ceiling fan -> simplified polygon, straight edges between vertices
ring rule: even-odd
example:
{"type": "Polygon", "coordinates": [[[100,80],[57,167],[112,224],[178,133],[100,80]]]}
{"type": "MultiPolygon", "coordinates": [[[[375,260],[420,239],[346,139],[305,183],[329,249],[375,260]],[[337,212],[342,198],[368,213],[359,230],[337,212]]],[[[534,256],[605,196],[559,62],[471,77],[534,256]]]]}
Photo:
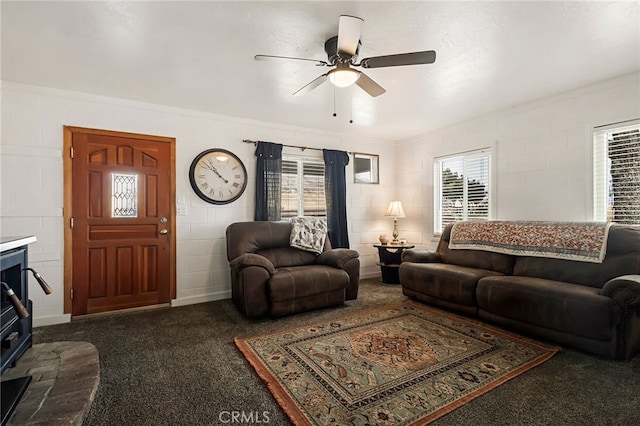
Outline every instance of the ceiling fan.
{"type": "Polygon", "coordinates": [[[326,66],[335,68],[320,76],[293,93],[294,96],[308,93],[328,80],[338,87],[346,87],[356,84],[371,96],[375,97],[385,93],[385,89],[361,71],[356,70],[351,67],[376,68],[411,65],[430,64],[435,62],[436,52],[432,50],[381,56],[362,59],[360,63],[356,63],[361,45],[360,38],[364,19],[347,15],[340,15],[338,35],[330,38],[325,42],[324,49],[328,57],[328,61],[293,57],[266,55],[257,55],[253,58],[258,61],[271,60],[293,60],[314,62],[316,66],[326,66]]]}

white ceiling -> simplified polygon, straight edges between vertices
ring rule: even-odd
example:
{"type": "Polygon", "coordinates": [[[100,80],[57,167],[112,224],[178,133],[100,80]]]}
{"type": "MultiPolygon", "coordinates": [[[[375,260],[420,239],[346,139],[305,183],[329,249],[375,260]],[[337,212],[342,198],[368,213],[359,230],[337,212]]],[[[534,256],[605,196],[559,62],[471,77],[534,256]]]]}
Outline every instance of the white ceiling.
{"type": "Polygon", "coordinates": [[[313,2],[182,1],[164,2],[11,2],[2,0],[2,79],[265,121],[342,132],[353,135],[397,140],[492,112],[640,70],[640,2],[621,2],[400,2],[392,1],[358,2],[331,1],[313,2]],[[338,16],[344,13],[364,18],[360,58],[423,50],[437,50],[435,64],[364,70],[388,92],[374,99],[357,87],[334,90],[337,117],[333,117],[334,89],[329,82],[301,97],[292,97],[292,93],[329,69],[300,61],[257,62],[252,58],[256,54],[279,55],[327,60],[323,47],[325,40],[337,34],[338,16]]]}

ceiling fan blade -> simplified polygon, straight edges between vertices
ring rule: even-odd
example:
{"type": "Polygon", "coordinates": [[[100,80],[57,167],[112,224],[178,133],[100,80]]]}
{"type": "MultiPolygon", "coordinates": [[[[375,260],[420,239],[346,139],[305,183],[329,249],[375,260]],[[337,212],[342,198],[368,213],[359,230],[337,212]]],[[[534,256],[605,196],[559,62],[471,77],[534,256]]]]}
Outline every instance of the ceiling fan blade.
{"type": "Polygon", "coordinates": [[[379,85],[365,74],[360,71],[360,76],[355,84],[356,84],[369,94],[370,96],[375,97],[380,96],[387,91],[379,85]]]}
{"type": "Polygon", "coordinates": [[[329,64],[324,61],[313,59],[302,58],[292,57],[281,56],[267,55],[255,55],[254,58],[257,61],[280,60],[293,60],[304,61],[315,62],[317,66],[328,66],[329,64]]]}
{"type": "Polygon", "coordinates": [[[295,92],[294,91],[293,96],[297,96],[305,94],[311,91],[322,84],[327,80],[327,74],[323,74],[312,81],[295,92]]]}
{"type": "Polygon", "coordinates": [[[425,51],[408,53],[382,56],[362,59],[361,63],[359,65],[365,68],[375,68],[410,65],[429,64],[435,62],[436,56],[436,52],[432,50],[430,51],[425,51]]]}
{"type": "Polygon", "coordinates": [[[341,15],[339,18],[339,23],[337,47],[338,53],[345,53],[351,56],[355,55],[357,50],[360,39],[363,23],[363,19],[357,17],[346,15],[341,15]]]}

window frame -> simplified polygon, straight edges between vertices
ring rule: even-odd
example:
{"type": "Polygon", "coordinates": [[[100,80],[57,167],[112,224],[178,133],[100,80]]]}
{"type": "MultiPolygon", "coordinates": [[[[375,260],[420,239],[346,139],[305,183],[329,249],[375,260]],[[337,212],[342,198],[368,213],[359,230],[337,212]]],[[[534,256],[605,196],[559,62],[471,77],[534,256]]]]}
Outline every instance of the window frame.
{"type": "MultiPolygon", "coordinates": [[[[463,170],[466,170],[468,160],[479,158],[486,157],[488,162],[487,185],[488,200],[487,217],[485,220],[491,220],[494,218],[495,200],[495,183],[494,148],[490,146],[482,148],[439,156],[433,158],[433,200],[434,204],[433,213],[433,232],[436,237],[440,236],[445,227],[442,224],[442,189],[441,168],[444,161],[461,158],[463,162],[463,170]]],[[[468,192],[467,179],[463,179],[463,198],[468,198],[468,192]]],[[[468,201],[463,204],[463,220],[468,220],[468,201]]]]}
{"type": "Polygon", "coordinates": [[[371,154],[355,152],[353,154],[353,162],[354,164],[353,169],[354,183],[369,184],[379,184],[379,156],[375,154],[371,154]],[[369,164],[368,171],[369,176],[359,176],[358,169],[359,160],[362,161],[368,161],[369,164]]]}
{"type": "MultiPolygon", "coordinates": [[[[591,177],[592,181],[591,190],[592,218],[595,221],[613,221],[609,209],[614,207],[609,202],[610,195],[609,172],[610,168],[608,152],[608,134],[617,133],[632,130],[640,130],[640,118],[593,127],[591,136],[592,140],[592,160],[591,177]]],[[[640,224],[639,220],[635,225],[640,224]]]]}
{"type": "MultiPolygon", "coordinates": [[[[326,202],[326,194],[324,194],[324,184],[325,180],[324,163],[323,159],[318,157],[288,154],[283,154],[282,157],[283,168],[281,180],[284,185],[284,163],[288,161],[297,163],[296,183],[296,187],[298,191],[297,208],[297,214],[293,216],[286,215],[284,210],[285,204],[281,197],[281,205],[280,212],[282,220],[286,220],[296,216],[305,216],[304,205],[304,163],[322,166],[323,171],[322,178],[322,190],[325,198],[324,209],[324,216],[313,215],[313,217],[327,217],[326,202]]],[[[284,194],[284,187],[281,193],[284,194]]]]}

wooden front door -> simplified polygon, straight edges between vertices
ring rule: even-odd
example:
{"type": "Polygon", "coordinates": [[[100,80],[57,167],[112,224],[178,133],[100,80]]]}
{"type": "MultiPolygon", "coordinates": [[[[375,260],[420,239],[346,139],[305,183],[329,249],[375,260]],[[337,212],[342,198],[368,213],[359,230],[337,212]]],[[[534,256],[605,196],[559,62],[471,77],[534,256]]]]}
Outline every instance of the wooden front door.
{"type": "Polygon", "coordinates": [[[71,188],[67,188],[71,199],[64,202],[70,204],[69,231],[71,241],[70,256],[72,264],[64,269],[72,274],[70,297],[73,316],[165,303],[175,296],[175,243],[173,239],[175,226],[173,170],[175,139],[169,138],[69,127],[65,127],[65,144],[69,144],[71,188]]]}

